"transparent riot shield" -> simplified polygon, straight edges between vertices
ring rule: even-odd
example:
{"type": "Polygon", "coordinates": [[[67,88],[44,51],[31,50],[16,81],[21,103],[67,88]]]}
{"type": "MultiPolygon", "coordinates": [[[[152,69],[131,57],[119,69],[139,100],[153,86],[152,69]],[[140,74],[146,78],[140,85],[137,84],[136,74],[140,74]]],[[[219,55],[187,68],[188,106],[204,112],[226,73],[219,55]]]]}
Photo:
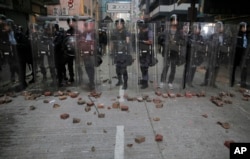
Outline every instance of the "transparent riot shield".
{"type": "Polygon", "coordinates": [[[108,75],[108,84],[103,84],[103,89],[116,90],[120,92],[127,91],[131,91],[135,92],[138,80],[137,78],[136,56],[134,46],[135,48],[135,28],[134,24],[125,23],[124,19],[118,19],[113,23],[109,23],[107,29],[108,44],[107,47],[107,55],[103,57],[105,63],[107,62],[108,69],[101,69],[106,71],[106,75],[103,75],[103,78],[108,75]]]}
{"type": "Polygon", "coordinates": [[[246,76],[249,76],[249,52],[249,44],[247,36],[248,36],[247,33],[249,30],[249,29],[246,22],[240,22],[237,26],[238,26],[238,28],[236,32],[237,34],[235,41],[236,44],[233,56],[232,63],[231,68],[232,66],[231,73],[231,78],[230,83],[231,87],[236,86],[242,87],[245,88],[249,88],[249,77],[246,76]]]}
{"type": "Polygon", "coordinates": [[[165,90],[170,91],[174,90],[175,91],[181,91],[184,87],[185,81],[186,61],[187,40],[189,28],[189,24],[184,22],[178,22],[175,20],[171,20],[168,22],[166,22],[166,25],[164,33],[165,35],[165,39],[163,53],[163,67],[161,72],[160,83],[160,87],[164,89],[165,90]]]}
{"type": "Polygon", "coordinates": [[[186,64],[187,66],[185,83],[186,89],[191,90],[195,90],[200,89],[205,91],[206,87],[202,87],[199,85],[203,85],[206,68],[209,64],[208,58],[209,44],[209,37],[211,36],[213,28],[213,24],[211,23],[201,23],[195,22],[191,25],[190,29],[190,33],[188,38],[187,47],[187,60],[186,64]]]}
{"type": "Polygon", "coordinates": [[[99,79],[99,75],[95,68],[101,67],[102,61],[101,57],[98,53],[98,35],[96,22],[92,19],[87,19],[89,20],[82,21],[78,21],[78,28],[79,34],[75,34],[76,42],[76,71],[78,83],[83,89],[92,91],[95,90],[99,89],[100,82],[99,79]]]}
{"type": "Polygon", "coordinates": [[[20,91],[26,88],[27,86],[26,82],[25,81],[25,76],[24,69],[25,67],[24,58],[22,55],[22,48],[20,48],[23,42],[21,40],[17,39],[17,30],[14,26],[14,22],[10,20],[5,20],[7,21],[2,24],[1,23],[0,38],[0,89],[0,93],[3,93],[9,91],[20,91]]]}
{"type": "Polygon", "coordinates": [[[31,30],[30,34],[31,38],[32,53],[33,59],[33,70],[32,70],[34,74],[33,81],[30,83],[34,83],[28,88],[35,90],[41,91],[48,90],[55,90],[57,86],[56,76],[55,57],[53,42],[53,26],[54,24],[50,22],[43,22],[41,23],[36,25],[32,24],[30,26],[34,28],[30,28],[31,30]]]}
{"type": "Polygon", "coordinates": [[[235,39],[237,32],[237,27],[234,25],[225,25],[220,22],[218,22],[214,24],[214,31],[212,35],[210,37],[210,49],[209,54],[210,54],[208,58],[209,60],[209,65],[206,70],[204,84],[210,86],[210,88],[219,88],[222,90],[228,90],[229,86],[230,86],[231,72],[231,63],[235,48],[235,39]]]}
{"type": "Polygon", "coordinates": [[[146,23],[143,21],[138,20],[137,24],[137,28],[136,45],[136,51],[138,62],[137,66],[138,74],[138,82],[139,86],[138,88],[139,92],[144,92],[150,90],[148,89],[153,90],[157,89],[157,87],[159,79],[158,68],[159,70],[158,64],[161,57],[158,57],[157,42],[156,37],[157,39],[156,30],[156,25],[153,23],[146,23]]]}

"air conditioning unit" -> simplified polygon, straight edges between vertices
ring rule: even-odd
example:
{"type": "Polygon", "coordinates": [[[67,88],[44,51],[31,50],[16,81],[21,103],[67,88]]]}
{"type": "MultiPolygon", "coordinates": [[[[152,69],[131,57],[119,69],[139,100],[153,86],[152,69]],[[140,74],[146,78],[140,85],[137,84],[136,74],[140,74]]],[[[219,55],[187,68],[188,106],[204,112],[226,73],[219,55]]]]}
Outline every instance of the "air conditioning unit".
{"type": "Polygon", "coordinates": [[[59,8],[53,8],[53,15],[56,15],[54,16],[59,15],[59,8]]]}
{"type": "Polygon", "coordinates": [[[62,7],[62,15],[68,15],[68,8],[64,7],[63,9],[62,7]]]}

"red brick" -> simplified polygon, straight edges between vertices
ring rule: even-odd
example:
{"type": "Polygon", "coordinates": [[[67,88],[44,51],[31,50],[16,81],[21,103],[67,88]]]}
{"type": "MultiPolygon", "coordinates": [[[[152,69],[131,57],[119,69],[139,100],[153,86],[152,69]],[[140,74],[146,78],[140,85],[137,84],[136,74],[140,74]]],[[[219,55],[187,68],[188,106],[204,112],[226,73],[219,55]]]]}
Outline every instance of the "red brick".
{"type": "Polygon", "coordinates": [[[155,104],[156,108],[162,108],[163,107],[163,103],[159,102],[161,103],[157,103],[155,104]]]}
{"type": "Polygon", "coordinates": [[[67,99],[67,96],[59,96],[60,101],[61,100],[63,100],[67,99]]]}
{"type": "Polygon", "coordinates": [[[70,115],[66,113],[62,114],[60,116],[61,119],[65,119],[69,118],[70,115]]]}
{"type": "Polygon", "coordinates": [[[228,148],[230,149],[230,145],[231,143],[235,143],[236,142],[232,140],[228,140],[224,142],[224,145],[228,148]]]}
{"type": "Polygon", "coordinates": [[[99,113],[98,116],[98,118],[105,118],[105,114],[101,113],[99,113]]]}
{"type": "Polygon", "coordinates": [[[135,141],[136,143],[140,143],[145,142],[145,137],[140,135],[138,135],[137,137],[136,135],[135,141]]]}
{"type": "Polygon", "coordinates": [[[51,96],[52,94],[52,92],[48,91],[44,92],[44,95],[47,96],[51,96]]]}
{"type": "Polygon", "coordinates": [[[104,109],[104,104],[101,103],[96,106],[100,109],[104,109]]]}
{"type": "Polygon", "coordinates": [[[81,120],[78,118],[73,118],[73,123],[80,123],[81,120]]]}
{"type": "Polygon", "coordinates": [[[116,109],[120,108],[120,103],[119,102],[115,102],[112,104],[112,108],[116,109]]]}
{"type": "Polygon", "coordinates": [[[119,108],[123,111],[128,111],[129,109],[129,107],[124,105],[123,105],[119,108]]]}
{"type": "Polygon", "coordinates": [[[91,106],[90,107],[94,105],[94,103],[90,101],[88,103],[87,101],[87,106],[91,106]]]}
{"type": "Polygon", "coordinates": [[[163,136],[160,134],[156,134],[155,138],[155,142],[156,141],[158,142],[163,141],[163,136]]]}

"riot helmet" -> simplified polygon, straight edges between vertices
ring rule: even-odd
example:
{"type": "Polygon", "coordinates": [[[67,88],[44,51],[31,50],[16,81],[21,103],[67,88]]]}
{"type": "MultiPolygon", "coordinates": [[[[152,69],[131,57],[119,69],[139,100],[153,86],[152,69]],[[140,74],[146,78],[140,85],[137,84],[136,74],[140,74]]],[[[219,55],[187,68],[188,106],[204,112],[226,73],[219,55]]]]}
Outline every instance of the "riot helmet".
{"type": "Polygon", "coordinates": [[[1,14],[0,15],[0,23],[2,23],[7,19],[5,15],[1,14]]]}
{"type": "Polygon", "coordinates": [[[219,33],[223,32],[224,29],[223,24],[221,21],[217,21],[215,25],[215,32],[219,33]]]}
{"type": "Polygon", "coordinates": [[[86,30],[86,31],[90,31],[95,29],[95,24],[94,26],[95,22],[94,19],[90,18],[91,19],[86,19],[88,20],[84,21],[84,26],[86,30]]]}
{"type": "Polygon", "coordinates": [[[142,29],[144,29],[148,27],[148,26],[145,22],[144,20],[138,20],[137,23],[138,27],[142,29]]]}
{"type": "Polygon", "coordinates": [[[240,29],[239,27],[240,31],[246,32],[247,28],[247,23],[245,22],[240,22],[239,26],[240,24],[240,29]]]}
{"type": "Polygon", "coordinates": [[[72,28],[76,27],[76,22],[77,22],[76,18],[72,17],[74,18],[69,18],[67,19],[67,23],[69,26],[70,27],[74,27],[72,28]]]}
{"type": "Polygon", "coordinates": [[[200,33],[201,29],[201,27],[200,23],[194,23],[192,29],[193,29],[193,33],[198,34],[196,33],[200,33]]]}
{"type": "Polygon", "coordinates": [[[171,25],[178,25],[178,19],[176,14],[172,14],[170,17],[170,21],[171,25]]]}
{"type": "Polygon", "coordinates": [[[118,30],[120,30],[124,28],[125,22],[123,18],[122,18],[115,20],[115,24],[118,30]]]}

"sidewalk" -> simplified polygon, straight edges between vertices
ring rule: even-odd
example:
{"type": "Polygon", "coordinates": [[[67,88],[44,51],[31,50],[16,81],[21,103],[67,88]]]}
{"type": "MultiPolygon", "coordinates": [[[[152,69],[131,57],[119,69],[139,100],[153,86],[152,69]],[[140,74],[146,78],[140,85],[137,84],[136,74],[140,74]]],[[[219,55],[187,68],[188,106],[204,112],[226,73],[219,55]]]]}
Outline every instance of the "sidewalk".
{"type": "Polygon", "coordinates": [[[20,94],[15,97],[8,97],[11,102],[0,105],[0,158],[32,159],[36,158],[61,159],[128,159],[229,159],[229,149],[223,144],[227,140],[233,140],[236,142],[250,142],[250,112],[249,101],[242,100],[242,95],[236,87],[229,91],[235,96],[224,96],[223,99],[231,100],[232,104],[224,104],[221,108],[210,101],[211,96],[217,96],[221,91],[217,89],[206,89],[206,97],[181,97],[165,98],[161,96],[157,96],[153,90],[148,90],[142,93],[148,95],[152,101],[143,101],[139,102],[137,98],[142,96],[142,94],[131,93],[130,90],[124,92],[126,97],[123,99],[123,92],[118,88],[111,91],[102,92],[101,96],[98,98],[91,97],[96,105],[96,107],[99,103],[99,109],[95,110],[95,106],[91,106],[91,111],[85,112],[86,104],[80,106],[77,102],[80,97],[90,103],[89,92],[83,91],[73,87],[68,89],[72,91],[80,91],[78,97],[72,98],[66,94],[67,99],[61,100],[57,97],[53,96],[40,96],[33,100],[20,94]],[[129,111],[123,111],[112,107],[112,104],[118,101],[122,104],[129,107],[129,111]],[[154,100],[162,100],[163,107],[157,109],[154,100]],[[163,137],[163,141],[155,142],[155,134],[161,134],[163,137]],[[139,136],[145,137],[145,141],[140,143],[135,142],[135,138],[139,136]],[[64,119],[59,118],[62,113],[68,113],[70,118],[64,119]],[[224,123],[228,123],[229,127],[224,127],[216,122],[224,123]],[[79,123],[73,123],[73,118],[81,119],[79,123]],[[98,118],[98,113],[105,114],[104,118],[98,118]],[[135,99],[129,102],[126,98],[128,94],[130,100],[135,99]],[[101,108],[100,104],[104,104],[104,108],[101,108]],[[60,106],[53,106],[57,104],[60,106]]]}

